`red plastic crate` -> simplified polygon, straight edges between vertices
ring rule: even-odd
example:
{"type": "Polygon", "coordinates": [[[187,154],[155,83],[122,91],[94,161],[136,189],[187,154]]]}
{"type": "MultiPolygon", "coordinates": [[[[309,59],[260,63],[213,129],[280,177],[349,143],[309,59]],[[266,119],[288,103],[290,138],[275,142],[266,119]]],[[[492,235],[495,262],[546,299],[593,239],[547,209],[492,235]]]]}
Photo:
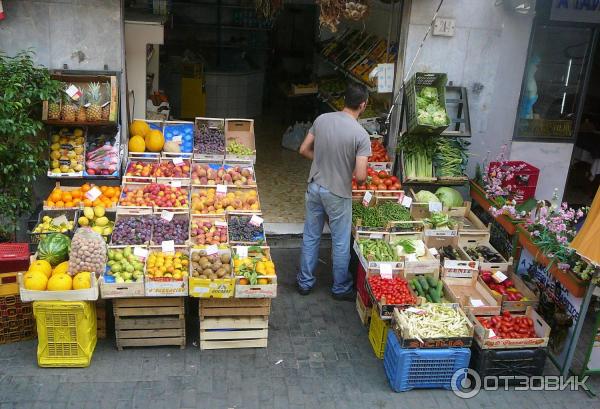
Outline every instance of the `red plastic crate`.
{"type": "Polygon", "coordinates": [[[0,243],[0,274],[3,273],[25,271],[29,268],[30,260],[29,247],[28,243],[0,243]]]}
{"type": "Polygon", "coordinates": [[[357,270],[356,281],[357,292],[360,297],[363,304],[366,308],[371,308],[372,302],[366,288],[366,272],[363,267],[359,261],[357,270]]]}
{"type": "Polygon", "coordinates": [[[501,162],[491,162],[489,168],[492,169],[497,168],[499,165],[501,169],[505,169],[509,167],[518,167],[523,166],[523,168],[515,172],[512,177],[505,179],[502,184],[502,188],[510,185],[511,197],[518,203],[522,203],[531,198],[534,198],[540,171],[538,168],[524,161],[505,161],[501,162]]]}

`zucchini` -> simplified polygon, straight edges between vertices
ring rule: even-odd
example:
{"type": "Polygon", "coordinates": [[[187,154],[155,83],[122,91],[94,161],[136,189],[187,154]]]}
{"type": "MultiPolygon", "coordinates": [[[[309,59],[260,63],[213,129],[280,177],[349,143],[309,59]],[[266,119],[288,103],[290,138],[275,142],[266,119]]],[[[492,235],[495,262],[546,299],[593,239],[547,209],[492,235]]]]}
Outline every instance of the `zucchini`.
{"type": "Polygon", "coordinates": [[[421,276],[422,277],[418,277],[418,281],[421,286],[422,287],[424,291],[428,291],[429,287],[429,286],[426,279],[425,278],[421,276]]]}
{"type": "Polygon", "coordinates": [[[429,286],[434,288],[437,287],[438,281],[438,280],[431,276],[427,276],[426,279],[429,285],[429,286]]]}
{"type": "Polygon", "coordinates": [[[414,283],[416,288],[415,288],[419,296],[425,296],[425,292],[423,288],[421,286],[418,280],[416,279],[414,279],[414,283]]]}
{"type": "Polygon", "coordinates": [[[431,287],[429,290],[428,294],[429,294],[431,298],[434,303],[438,303],[440,302],[440,298],[437,293],[436,288],[431,287]]]}
{"type": "Polygon", "coordinates": [[[416,286],[414,280],[415,282],[414,278],[413,280],[411,280],[410,279],[409,284],[411,288],[412,289],[416,291],[416,286]]]}
{"type": "Polygon", "coordinates": [[[426,300],[429,302],[433,302],[431,297],[429,293],[428,292],[425,296],[426,300]]]}
{"type": "Polygon", "coordinates": [[[441,298],[443,294],[443,282],[440,280],[439,280],[436,287],[436,291],[439,298],[441,298]]]}

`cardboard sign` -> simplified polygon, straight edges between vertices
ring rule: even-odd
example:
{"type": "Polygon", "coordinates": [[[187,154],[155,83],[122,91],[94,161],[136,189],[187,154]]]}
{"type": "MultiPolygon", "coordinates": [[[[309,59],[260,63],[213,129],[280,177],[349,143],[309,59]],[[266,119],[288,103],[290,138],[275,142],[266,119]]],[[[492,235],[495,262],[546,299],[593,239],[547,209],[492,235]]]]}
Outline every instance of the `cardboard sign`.
{"type": "Polygon", "coordinates": [[[380,276],[384,279],[391,279],[393,278],[392,269],[392,264],[390,263],[381,263],[380,266],[380,276]]]}
{"type": "Polygon", "coordinates": [[[218,227],[227,227],[227,222],[222,221],[218,220],[214,222],[214,225],[218,227]]]}
{"type": "Polygon", "coordinates": [[[217,185],[216,186],[216,193],[220,195],[223,195],[227,193],[227,185],[219,184],[217,185]]]}
{"type": "Polygon", "coordinates": [[[471,299],[470,302],[473,307],[481,307],[485,305],[480,299],[471,299]]]}
{"type": "Polygon", "coordinates": [[[143,259],[146,259],[148,255],[149,251],[146,249],[139,247],[134,247],[133,252],[134,255],[143,259]]]}
{"type": "Polygon", "coordinates": [[[206,255],[210,255],[218,253],[218,246],[216,245],[210,245],[206,247],[205,252],[206,250],[206,255]]]}
{"type": "Polygon", "coordinates": [[[102,195],[102,192],[95,186],[93,187],[85,193],[86,198],[93,202],[94,201],[100,196],[102,195]]]}
{"type": "Polygon", "coordinates": [[[505,274],[500,271],[496,271],[492,276],[493,279],[498,283],[500,283],[504,281],[508,278],[505,274]]]}
{"type": "Polygon", "coordinates": [[[370,239],[383,239],[383,234],[381,233],[371,233],[369,236],[370,239]]]}
{"type": "Polygon", "coordinates": [[[257,215],[252,215],[252,216],[249,222],[251,224],[258,227],[259,226],[263,224],[264,219],[257,215]]]}
{"type": "Polygon", "coordinates": [[[172,253],[175,251],[175,247],[174,240],[167,240],[169,241],[164,241],[161,243],[162,251],[165,253],[172,253]]]}
{"type": "Polygon", "coordinates": [[[160,217],[168,222],[169,222],[173,219],[174,213],[167,210],[163,210],[160,217]]]}
{"type": "Polygon", "coordinates": [[[172,160],[173,164],[177,166],[179,166],[183,164],[184,162],[182,158],[180,157],[174,157],[172,160]]]}
{"type": "Polygon", "coordinates": [[[436,248],[432,248],[434,247],[430,248],[429,249],[429,253],[430,251],[431,255],[435,257],[435,256],[439,255],[439,253],[436,248]]]}
{"type": "Polygon", "coordinates": [[[182,186],[182,182],[179,180],[173,180],[175,181],[171,181],[171,186],[174,188],[180,188],[182,186]]]}
{"type": "Polygon", "coordinates": [[[441,212],[442,210],[442,203],[440,202],[430,202],[428,205],[429,211],[432,212],[441,212]]]}
{"type": "Polygon", "coordinates": [[[413,199],[409,196],[403,196],[401,200],[401,201],[402,206],[409,208],[410,208],[413,201],[413,199]]]}
{"type": "Polygon", "coordinates": [[[372,194],[370,191],[367,191],[364,196],[362,202],[364,206],[368,206],[371,200],[373,195],[372,194]]]}
{"type": "Polygon", "coordinates": [[[241,258],[247,258],[248,256],[248,247],[246,246],[239,246],[235,249],[237,249],[237,255],[241,258]]]}

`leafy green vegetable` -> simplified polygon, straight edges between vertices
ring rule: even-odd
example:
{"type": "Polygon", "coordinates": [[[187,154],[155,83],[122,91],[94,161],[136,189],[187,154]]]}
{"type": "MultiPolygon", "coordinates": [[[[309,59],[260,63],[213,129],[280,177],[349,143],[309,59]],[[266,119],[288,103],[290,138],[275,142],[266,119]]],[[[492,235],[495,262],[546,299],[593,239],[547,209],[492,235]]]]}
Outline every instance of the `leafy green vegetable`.
{"type": "Polygon", "coordinates": [[[463,205],[463,198],[461,194],[456,190],[452,188],[448,187],[439,187],[435,193],[435,194],[439,199],[445,207],[459,207],[463,205]]]}
{"type": "Polygon", "coordinates": [[[433,193],[425,190],[422,190],[415,194],[415,198],[417,202],[424,203],[435,203],[440,202],[439,198],[433,193]]]}
{"type": "Polygon", "coordinates": [[[470,142],[460,138],[455,138],[442,137],[436,138],[435,145],[435,150],[433,158],[435,168],[436,176],[441,177],[459,177],[465,175],[468,158],[468,149],[470,142]]]}
{"type": "Polygon", "coordinates": [[[440,101],[438,92],[435,87],[423,87],[416,96],[417,112],[417,122],[422,125],[429,125],[435,127],[448,126],[450,123],[447,113],[440,101]]]}
{"type": "Polygon", "coordinates": [[[444,228],[449,229],[453,224],[450,219],[448,215],[441,212],[432,212],[429,218],[423,220],[425,223],[430,225],[433,229],[437,229],[444,228]]]}

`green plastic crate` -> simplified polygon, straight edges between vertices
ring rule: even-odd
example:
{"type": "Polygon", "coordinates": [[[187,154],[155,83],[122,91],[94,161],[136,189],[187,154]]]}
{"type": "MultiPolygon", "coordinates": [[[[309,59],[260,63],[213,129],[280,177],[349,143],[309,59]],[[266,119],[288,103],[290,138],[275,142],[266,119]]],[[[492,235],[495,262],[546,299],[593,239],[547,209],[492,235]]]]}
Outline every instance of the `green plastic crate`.
{"type": "Polygon", "coordinates": [[[443,73],[428,73],[416,72],[405,85],[404,90],[406,99],[407,133],[418,134],[439,135],[449,126],[451,122],[447,113],[445,88],[447,83],[447,74],[443,73]],[[445,126],[435,126],[418,123],[416,97],[421,88],[431,86],[437,88],[440,104],[446,112],[447,121],[445,126]]]}

